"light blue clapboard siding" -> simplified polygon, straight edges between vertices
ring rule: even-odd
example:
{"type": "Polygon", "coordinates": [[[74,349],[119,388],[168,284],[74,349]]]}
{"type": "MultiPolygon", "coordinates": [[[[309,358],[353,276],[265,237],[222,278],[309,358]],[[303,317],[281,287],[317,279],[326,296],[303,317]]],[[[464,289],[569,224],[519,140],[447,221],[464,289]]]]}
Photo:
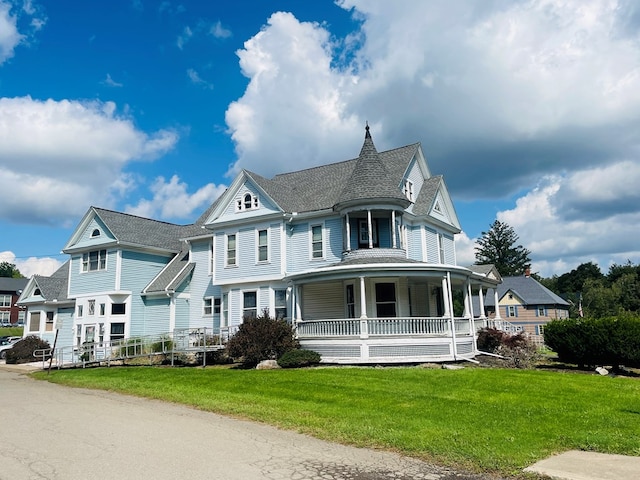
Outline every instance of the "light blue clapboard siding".
{"type": "MultiPolygon", "coordinates": [[[[287,270],[292,273],[302,271],[307,269],[310,261],[310,227],[309,223],[292,223],[288,225],[289,233],[287,264],[287,270]]],[[[314,260],[312,264],[320,264],[321,260],[314,260]]]]}
{"type": "Polygon", "coordinates": [[[337,262],[342,258],[343,244],[343,227],[341,217],[327,217],[329,218],[315,220],[312,222],[305,222],[288,224],[289,236],[287,258],[287,269],[289,273],[303,271],[321,267],[337,262]],[[323,225],[323,242],[324,258],[320,259],[311,259],[311,227],[315,225],[323,225]]]}
{"type": "Polygon", "coordinates": [[[140,303],[141,307],[132,312],[130,332],[131,337],[163,334],[169,332],[170,300],[168,297],[155,298],[142,298],[136,295],[133,297],[140,299],[140,303]]]}
{"type": "Polygon", "coordinates": [[[269,201],[269,199],[261,195],[257,188],[250,182],[246,182],[243,186],[241,186],[236,195],[230,202],[220,217],[217,221],[236,220],[249,217],[257,217],[280,211],[276,205],[269,201]],[[244,210],[238,211],[236,207],[238,200],[242,200],[247,193],[257,196],[259,203],[259,208],[255,209],[244,210]]]}
{"type": "Polygon", "coordinates": [[[410,259],[421,261],[422,259],[422,239],[421,230],[420,226],[415,226],[411,225],[407,227],[407,237],[408,241],[407,252],[410,259]]]}
{"type": "MultiPolygon", "coordinates": [[[[57,314],[57,320],[62,323],[62,327],[59,331],[56,346],[61,348],[71,346],[74,344],[74,311],[75,311],[74,307],[68,307],[64,308],[59,308],[57,314]]],[[[54,344],[53,341],[50,341],[51,348],[54,344]]],[[[70,358],[63,360],[71,360],[70,358]]]]}
{"type": "MultiPolygon", "coordinates": [[[[175,329],[196,328],[190,326],[190,303],[187,298],[177,297],[175,300],[175,329]]],[[[201,325],[207,327],[211,327],[211,325],[201,325]]]]}
{"type": "MultiPolygon", "coordinates": [[[[342,219],[338,217],[326,219],[324,224],[325,226],[324,230],[325,234],[324,240],[326,244],[325,255],[325,259],[327,263],[332,263],[341,260],[343,248],[343,228],[342,219]]],[[[309,249],[311,244],[311,237],[309,237],[309,249]]]]}
{"type": "MultiPolygon", "coordinates": [[[[408,172],[406,178],[413,183],[413,201],[415,202],[422,187],[424,183],[424,178],[422,173],[415,158],[411,162],[408,168],[408,172]]],[[[413,210],[413,203],[406,209],[410,212],[414,211],[413,210]]],[[[399,188],[404,190],[404,185],[400,185],[399,188]]]]}
{"type": "Polygon", "coordinates": [[[258,316],[265,310],[270,311],[270,301],[271,295],[269,286],[263,286],[265,285],[259,287],[258,294],[258,316]]]}
{"type": "Polygon", "coordinates": [[[72,255],[69,273],[69,294],[72,296],[94,292],[109,291],[115,290],[116,282],[117,258],[117,254],[116,250],[107,250],[107,256],[106,269],[102,270],[87,272],[81,272],[82,262],[82,254],[72,255]]]}
{"type": "Polygon", "coordinates": [[[230,230],[216,234],[215,238],[216,244],[216,257],[215,265],[217,281],[236,280],[243,281],[255,276],[271,276],[275,278],[281,276],[281,232],[280,223],[263,224],[259,223],[254,226],[242,228],[238,230],[230,230]],[[257,237],[257,231],[266,229],[268,233],[268,262],[258,262],[257,237]],[[227,246],[226,234],[236,234],[236,266],[226,266],[227,246]]]}
{"type": "Polygon", "coordinates": [[[149,283],[165,266],[169,262],[170,258],[158,255],[139,252],[123,251],[122,256],[121,290],[128,290],[132,292],[130,314],[129,312],[131,336],[165,333],[169,331],[169,322],[170,316],[168,299],[161,302],[162,308],[156,304],[157,299],[149,300],[151,308],[144,303],[140,293],[149,283]],[[166,311],[160,313],[161,308],[166,311]]]}
{"type": "Polygon", "coordinates": [[[425,260],[429,263],[439,263],[439,257],[438,236],[437,231],[431,228],[426,227],[425,231],[426,235],[427,259],[425,260]]]}
{"type": "Polygon", "coordinates": [[[115,240],[115,238],[103,223],[95,216],[81,234],[77,242],[72,245],[75,247],[90,247],[95,245],[96,247],[102,244],[111,242],[115,240]],[[92,233],[97,229],[100,233],[100,235],[96,237],[92,237],[92,233]]]}
{"type": "Polygon", "coordinates": [[[454,237],[448,234],[444,234],[443,238],[445,250],[445,260],[446,264],[451,264],[451,265],[455,264],[455,252],[454,237]]]}
{"type": "Polygon", "coordinates": [[[391,223],[390,219],[384,218],[377,219],[378,231],[378,240],[380,248],[392,248],[391,235],[391,223]]]}
{"type": "Polygon", "coordinates": [[[211,328],[213,323],[211,316],[204,317],[204,297],[221,297],[221,292],[220,287],[213,285],[209,270],[211,242],[210,239],[192,242],[191,249],[191,261],[195,263],[195,268],[193,272],[189,292],[190,296],[188,318],[188,327],[193,328],[206,327],[211,328]]]}

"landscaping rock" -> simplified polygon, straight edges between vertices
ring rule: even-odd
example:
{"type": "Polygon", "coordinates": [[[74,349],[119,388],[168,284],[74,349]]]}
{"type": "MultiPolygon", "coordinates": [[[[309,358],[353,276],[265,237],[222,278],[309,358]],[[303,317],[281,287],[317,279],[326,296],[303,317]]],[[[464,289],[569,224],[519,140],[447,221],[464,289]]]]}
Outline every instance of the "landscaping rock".
{"type": "Polygon", "coordinates": [[[276,360],[262,360],[256,367],[256,369],[261,370],[265,370],[276,369],[281,368],[278,364],[276,360]]]}

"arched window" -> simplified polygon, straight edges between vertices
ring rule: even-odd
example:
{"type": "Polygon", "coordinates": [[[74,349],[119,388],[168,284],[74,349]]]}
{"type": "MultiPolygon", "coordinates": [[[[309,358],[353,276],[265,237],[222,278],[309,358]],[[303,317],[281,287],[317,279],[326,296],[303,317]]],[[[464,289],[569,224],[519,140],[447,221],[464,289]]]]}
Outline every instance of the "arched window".
{"type": "Polygon", "coordinates": [[[40,296],[41,294],[41,290],[38,288],[37,287],[34,291],[34,296],[40,296]]]}
{"type": "Polygon", "coordinates": [[[252,195],[249,193],[248,193],[244,195],[244,209],[247,210],[252,208],[253,202],[252,195]]]}
{"type": "Polygon", "coordinates": [[[247,192],[238,199],[236,203],[236,210],[238,212],[247,210],[256,209],[259,207],[258,197],[249,192],[247,192]]]}
{"type": "Polygon", "coordinates": [[[91,236],[92,238],[100,236],[100,234],[101,234],[99,229],[94,229],[92,232],[91,236]]]}

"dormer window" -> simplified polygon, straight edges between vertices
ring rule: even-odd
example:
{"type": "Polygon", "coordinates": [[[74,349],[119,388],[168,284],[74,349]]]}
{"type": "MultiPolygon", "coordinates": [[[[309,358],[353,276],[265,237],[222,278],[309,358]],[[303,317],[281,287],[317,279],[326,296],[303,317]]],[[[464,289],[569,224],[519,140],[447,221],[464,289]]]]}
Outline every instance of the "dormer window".
{"type": "Polygon", "coordinates": [[[405,180],[404,189],[404,193],[405,195],[409,200],[413,202],[414,200],[413,184],[414,183],[409,180],[405,180]]]}
{"type": "Polygon", "coordinates": [[[257,196],[251,193],[247,192],[241,198],[237,200],[236,207],[236,211],[243,211],[247,210],[256,209],[259,207],[259,202],[257,196]]]}
{"type": "Polygon", "coordinates": [[[101,234],[100,230],[98,229],[94,229],[91,234],[91,238],[99,237],[101,234]]]}

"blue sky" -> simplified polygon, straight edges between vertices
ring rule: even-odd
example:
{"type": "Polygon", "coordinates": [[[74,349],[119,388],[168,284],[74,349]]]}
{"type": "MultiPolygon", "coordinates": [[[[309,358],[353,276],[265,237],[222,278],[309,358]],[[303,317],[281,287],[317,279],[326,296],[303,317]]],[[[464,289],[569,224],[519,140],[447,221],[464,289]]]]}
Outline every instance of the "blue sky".
{"type": "Polygon", "coordinates": [[[218,2],[119,0],[109,2],[0,0],[0,259],[15,263],[24,274],[48,274],[66,258],[60,251],[89,206],[94,205],[181,224],[191,223],[229,185],[238,170],[245,168],[265,176],[358,156],[367,120],[378,151],[420,141],[433,174],[443,174],[464,229],[458,240],[458,263],[472,264],[474,241],[496,218],[513,226],[525,247],[532,251],[533,270],[544,276],[565,273],[583,262],[595,261],[605,273],[611,263],[640,262],[640,4],[632,0],[417,1],[411,0],[222,1],[218,2]]]}

